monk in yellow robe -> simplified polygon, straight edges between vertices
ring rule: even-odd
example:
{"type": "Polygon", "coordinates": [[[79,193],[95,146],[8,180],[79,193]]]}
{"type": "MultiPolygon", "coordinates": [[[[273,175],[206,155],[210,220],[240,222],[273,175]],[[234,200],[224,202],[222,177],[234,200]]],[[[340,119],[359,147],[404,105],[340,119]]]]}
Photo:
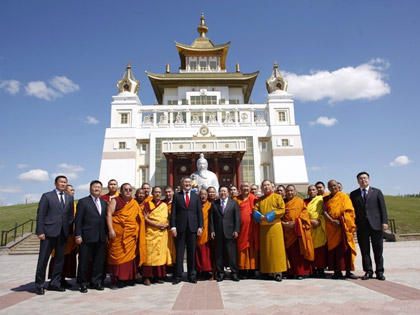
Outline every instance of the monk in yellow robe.
{"type": "Polygon", "coordinates": [[[311,224],[309,215],[305,205],[303,199],[297,196],[297,191],[294,185],[287,185],[286,190],[285,215],[281,218],[284,231],[284,240],[288,259],[290,263],[290,267],[288,271],[288,276],[293,276],[300,280],[312,273],[312,262],[314,259],[314,251],[311,233],[311,224]]]}
{"type": "MultiPolygon", "coordinates": [[[[78,246],[75,242],[75,238],[74,233],[70,233],[67,239],[64,254],[64,258],[63,269],[62,273],[61,286],[65,288],[70,288],[71,284],[64,279],[67,278],[76,278],[77,264],[77,260],[78,246]]],[[[55,251],[53,250],[51,254],[51,257],[49,265],[49,272],[48,277],[51,279],[55,261],[55,251]]],[[[66,192],[74,197],[75,191],[72,185],[68,184],[65,191],[66,192]]],[[[76,214],[76,202],[74,202],[74,217],[76,214]]]]}
{"type": "Polygon", "coordinates": [[[168,229],[169,225],[168,208],[165,202],[161,201],[161,196],[162,192],[160,187],[154,187],[152,191],[153,200],[144,203],[144,215],[146,223],[146,259],[141,269],[142,276],[143,276],[145,285],[150,285],[153,281],[160,284],[165,282],[163,280],[166,276],[166,265],[171,265],[172,263],[170,252],[168,246],[168,229]]]}
{"type": "Polygon", "coordinates": [[[256,196],[250,193],[250,184],[244,181],[241,185],[241,194],[236,199],[239,205],[240,216],[241,222],[239,235],[237,240],[238,262],[238,267],[240,276],[245,277],[251,277],[255,276],[255,272],[258,268],[259,231],[258,223],[253,220],[253,211],[257,198],[256,196]]]}
{"type": "Polygon", "coordinates": [[[262,184],[262,188],[264,195],[257,200],[254,209],[254,219],[260,222],[259,231],[260,267],[260,272],[264,274],[269,274],[273,275],[276,281],[281,281],[282,277],[281,273],[287,270],[287,263],[281,219],[285,212],[285,206],[282,197],[278,194],[273,193],[271,181],[265,179],[262,184]]]}
{"type": "Polygon", "coordinates": [[[137,201],[132,198],[132,189],[131,185],[126,183],[121,186],[121,193],[118,197],[112,198],[108,206],[106,219],[109,233],[109,239],[107,249],[107,270],[111,277],[111,285],[117,284],[117,281],[133,284],[137,278],[137,274],[138,258],[141,261],[145,259],[145,240],[144,236],[145,230],[145,223],[141,215],[141,209],[137,201]]]}
{"type": "Polygon", "coordinates": [[[195,256],[196,264],[196,268],[199,273],[201,278],[206,280],[210,278],[210,274],[208,274],[214,270],[213,260],[213,256],[211,244],[211,240],[209,236],[209,213],[211,206],[211,202],[208,201],[208,194],[206,189],[202,189],[199,191],[199,195],[202,207],[203,219],[203,231],[201,235],[197,237],[196,246],[196,252],[195,256]]]}
{"type": "Polygon", "coordinates": [[[119,196],[118,187],[118,182],[114,179],[112,179],[108,181],[108,187],[107,185],[108,191],[108,193],[106,194],[101,196],[100,198],[105,200],[109,204],[112,199],[119,196]]]}
{"type": "MultiPolygon", "coordinates": [[[[167,272],[173,273],[174,269],[172,268],[176,261],[176,248],[175,239],[172,234],[173,233],[168,233],[168,247],[170,252],[172,264],[167,266],[167,272]]],[[[172,203],[174,194],[174,190],[172,186],[166,186],[164,190],[165,195],[165,199],[162,201],[167,204],[168,210],[168,219],[170,223],[170,219],[172,207],[172,203]]]]}
{"type": "Polygon", "coordinates": [[[343,192],[339,191],[339,186],[335,180],[328,181],[328,189],[331,191],[329,196],[324,197],[324,213],[326,220],[326,230],[328,249],[328,266],[329,270],[334,270],[333,279],[340,279],[347,278],[358,279],[350,270],[354,270],[354,262],[356,254],[356,248],[353,234],[356,230],[355,219],[355,212],[350,197],[343,192]],[[347,271],[345,277],[341,274],[343,270],[347,271]]]}
{"type": "Polygon", "coordinates": [[[319,195],[315,185],[310,185],[307,192],[309,197],[304,200],[306,206],[310,217],[312,228],[311,234],[313,239],[314,249],[315,256],[313,264],[313,273],[315,277],[325,278],[325,274],[324,270],[327,266],[327,249],[326,242],[327,244],[326,233],[326,224],[324,214],[324,207],[323,196],[319,195]]]}

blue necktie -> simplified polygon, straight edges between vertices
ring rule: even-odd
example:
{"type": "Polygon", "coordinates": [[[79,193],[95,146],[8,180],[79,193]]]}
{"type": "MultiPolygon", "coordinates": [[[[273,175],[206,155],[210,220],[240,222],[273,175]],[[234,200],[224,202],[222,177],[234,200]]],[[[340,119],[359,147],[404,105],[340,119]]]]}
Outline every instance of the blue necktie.
{"type": "Polygon", "coordinates": [[[225,203],[224,205],[225,201],[223,200],[221,200],[221,206],[222,212],[224,215],[225,207],[225,203]]]}

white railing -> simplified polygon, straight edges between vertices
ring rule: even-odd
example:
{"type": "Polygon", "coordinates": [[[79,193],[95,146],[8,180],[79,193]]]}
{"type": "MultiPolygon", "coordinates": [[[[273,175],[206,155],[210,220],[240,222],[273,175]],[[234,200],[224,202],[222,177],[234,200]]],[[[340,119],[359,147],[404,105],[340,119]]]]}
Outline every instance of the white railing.
{"type": "Polygon", "coordinates": [[[266,126],[268,117],[268,106],[265,104],[228,104],[224,105],[143,105],[138,112],[140,116],[140,126],[144,128],[181,128],[196,127],[205,124],[209,126],[231,127],[262,126],[266,126]]]}

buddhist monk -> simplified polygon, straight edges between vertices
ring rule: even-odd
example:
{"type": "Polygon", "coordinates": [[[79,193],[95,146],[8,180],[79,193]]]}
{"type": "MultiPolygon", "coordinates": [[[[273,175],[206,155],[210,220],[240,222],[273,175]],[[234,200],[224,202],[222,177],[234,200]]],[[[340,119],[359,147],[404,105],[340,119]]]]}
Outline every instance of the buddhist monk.
{"type": "Polygon", "coordinates": [[[258,198],[254,195],[250,193],[250,184],[247,182],[243,182],[240,187],[241,193],[236,200],[239,205],[241,223],[239,236],[237,240],[238,260],[238,266],[240,277],[255,277],[255,272],[258,268],[259,231],[258,223],[253,220],[252,216],[255,203],[258,198]]]}
{"type": "Polygon", "coordinates": [[[325,196],[330,194],[325,192],[325,186],[323,182],[321,181],[317,181],[319,182],[316,182],[315,186],[317,190],[317,194],[321,196],[325,196]]]}
{"type": "Polygon", "coordinates": [[[199,191],[199,195],[202,206],[203,220],[203,231],[201,235],[197,239],[196,245],[197,244],[195,256],[196,264],[196,268],[199,273],[199,277],[206,280],[210,278],[210,273],[215,269],[212,262],[213,258],[211,244],[211,240],[209,236],[209,213],[211,206],[211,202],[208,201],[208,195],[207,190],[203,189],[199,191]]]}
{"type": "MultiPolygon", "coordinates": [[[[63,269],[62,273],[61,286],[65,288],[70,288],[71,284],[64,279],[67,278],[76,278],[77,264],[77,258],[78,246],[75,242],[74,232],[69,234],[66,244],[64,254],[64,260],[63,269]]],[[[51,279],[53,269],[54,269],[55,258],[54,257],[55,255],[54,250],[51,255],[51,259],[49,265],[49,278],[51,279]]],[[[68,183],[64,191],[74,197],[75,192],[74,187],[68,183]]],[[[74,200],[74,217],[76,213],[76,203],[74,200]]]]}
{"type": "MultiPolygon", "coordinates": [[[[173,273],[173,264],[176,262],[176,251],[175,240],[172,234],[173,233],[168,233],[168,246],[170,253],[171,257],[172,265],[168,266],[166,266],[167,268],[167,272],[172,273],[173,273]]],[[[168,220],[170,220],[171,213],[172,207],[172,203],[174,194],[174,190],[172,186],[165,186],[164,191],[165,197],[163,201],[167,204],[168,210],[168,220]]]]}
{"type": "Polygon", "coordinates": [[[258,185],[254,184],[252,184],[250,189],[250,193],[253,194],[253,195],[258,197],[258,193],[259,189],[258,185]]]}
{"type": "Polygon", "coordinates": [[[144,191],[146,196],[145,201],[146,202],[150,201],[154,198],[152,197],[154,196],[150,195],[151,191],[151,187],[149,183],[143,183],[141,187],[144,191]]]}
{"type": "Polygon", "coordinates": [[[288,271],[288,275],[300,280],[312,273],[312,262],[314,259],[314,252],[313,243],[311,235],[311,224],[309,215],[305,205],[303,199],[297,196],[297,192],[294,185],[288,185],[286,188],[285,213],[282,219],[282,223],[284,231],[284,240],[287,254],[290,264],[290,268],[288,271]]]}
{"type": "Polygon", "coordinates": [[[339,182],[337,182],[339,190],[339,191],[343,191],[343,185],[339,182]]]}
{"type": "Polygon", "coordinates": [[[324,269],[326,268],[327,264],[326,227],[325,218],[323,214],[324,208],[323,197],[319,195],[315,185],[310,185],[307,190],[308,198],[304,200],[306,206],[311,220],[312,229],[311,233],[314,246],[314,253],[315,255],[313,265],[313,273],[315,277],[325,278],[325,274],[324,269]]]}
{"type": "Polygon", "coordinates": [[[276,190],[277,194],[280,194],[284,200],[286,197],[286,187],[283,185],[278,185],[276,190]]]}
{"type": "Polygon", "coordinates": [[[138,188],[135,193],[135,199],[138,203],[139,205],[143,205],[143,203],[146,197],[145,191],[143,189],[139,188],[138,188]]]}
{"type": "Polygon", "coordinates": [[[118,182],[114,179],[112,179],[108,181],[108,187],[107,185],[108,190],[108,193],[104,195],[103,195],[99,198],[106,200],[109,204],[111,200],[112,199],[119,196],[118,187],[118,182]]]}
{"type": "Polygon", "coordinates": [[[211,186],[207,188],[208,198],[208,200],[210,203],[216,200],[217,198],[217,192],[215,187],[211,186]]]}
{"type": "Polygon", "coordinates": [[[108,265],[107,270],[111,277],[111,286],[115,286],[119,282],[120,286],[122,283],[134,285],[137,278],[137,268],[138,264],[137,259],[141,261],[145,261],[145,240],[144,236],[145,230],[144,220],[142,220],[141,208],[136,200],[132,198],[132,188],[130,184],[126,183],[121,186],[119,196],[111,199],[107,209],[107,217],[106,217],[109,234],[107,261],[108,265]]]}
{"type": "Polygon", "coordinates": [[[344,278],[358,279],[350,270],[354,270],[354,261],[356,254],[356,248],[353,234],[356,230],[354,209],[351,201],[348,195],[340,191],[337,182],[331,179],[328,183],[328,189],[331,191],[329,196],[324,197],[324,215],[326,219],[326,230],[328,249],[328,266],[329,270],[334,270],[333,279],[346,279],[344,278]],[[344,277],[342,271],[347,271],[344,277]]]}
{"type": "Polygon", "coordinates": [[[264,195],[257,200],[254,209],[254,217],[260,223],[259,230],[260,269],[260,273],[272,275],[276,281],[282,281],[282,275],[281,273],[287,270],[286,254],[284,244],[283,230],[281,222],[281,219],[285,212],[285,207],[284,202],[281,196],[273,193],[270,179],[262,181],[262,188],[264,195]]]}
{"type": "Polygon", "coordinates": [[[167,204],[161,200],[161,196],[162,192],[160,187],[154,187],[152,191],[152,201],[145,201],[144,208],[144,215],[146,223],[146,260],[141,269],[142,275],[146,286],[150,285],[152,282],[162,284],[164,279],[166,276],[166,265],[170,265],[172,264],[170,252],[168,246],[168,229],[169,225],[168,208],[167,204]]]}
{"type": "Polygon", "coordinates": [[[235,200],[236,200],[236,199],[239,194],[237,187],[233,185],[231,185],[229,189],[229,193],[230,197],[231,198],[235,200]]]}

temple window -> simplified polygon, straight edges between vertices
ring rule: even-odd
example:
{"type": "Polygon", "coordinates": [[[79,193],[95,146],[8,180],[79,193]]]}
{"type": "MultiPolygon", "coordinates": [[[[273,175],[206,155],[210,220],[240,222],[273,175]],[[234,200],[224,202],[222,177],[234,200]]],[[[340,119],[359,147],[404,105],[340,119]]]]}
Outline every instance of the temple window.
{"type": "Polygon", "coordinates": [[[212,70],[216,70],[217,68],[217,62],[213,60],[211,60],[210,63],[210,69],[212,70]]]}
{"type": "Polygon", "coordinates": [[[196,70],[197,68],[197,63],[194,59],[194,61],[191,61],[189,62],[190,70],[196,70]]]}
{"type": "Polygon", "coordinates": [[[126,149],[126,142],[119,142],[119,149],[126,149]]]}
{"type": "Polygon", "coordinates": [[[120,123],[123,124],[128,124],[128,113],[121,113],[120,116],[120,123]]]}
{"type": "Polygon", "coordinates": [[[280,122],[285,122],[286,120],[286,112],[284,111],[279,111],[278,113],[278,117],[280,122]]]}
{"type": "Polygon", "coordinates": [[[207,70],[207,61],[205,60],[200,60],[200,70],[207,70]]]}
{"type": "Polygon", "coordinates": [[[282,146],[285,147],[289,146],[289,139],[282,139],[282,146]]]}
{"type": "Polygon", "coordinates": [[[191,96],[190,99],[191,105],[202,105],[217,104],[217,96],[211,96],[202,95],[198,96],[191,96]]]}
{"type": "Polygon", "coordinates": [[[168,100],[167,103],[169,105],[178,105],[178,100],[168,100]]]}

